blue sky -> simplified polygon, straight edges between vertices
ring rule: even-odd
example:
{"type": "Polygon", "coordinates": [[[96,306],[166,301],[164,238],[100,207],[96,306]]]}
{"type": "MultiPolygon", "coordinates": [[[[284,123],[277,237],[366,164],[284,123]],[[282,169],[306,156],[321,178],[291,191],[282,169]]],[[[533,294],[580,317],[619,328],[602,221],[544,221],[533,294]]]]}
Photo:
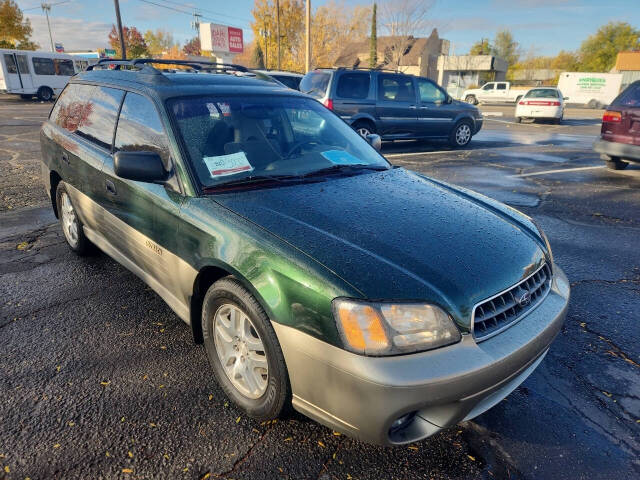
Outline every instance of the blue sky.
{"type": "MultiPolygon", "coordinates": [[[[586,37],[596,31],[599,26],[610,21],[626,21],[640,29],[640,9],[638,0],[511,0],[437,0],[430,14],[433,25],[438,28],[441,36],[451,41],[454,53],[466,53],[473,42],[481,38],[492,38],[498,28],[509,28],[525,52],[532,52],[538,55],[552,55],[562,49],[575,50],[586,37]]],[[[177,40],[183,42],[195,35],[190,25],[192,7],[198,7],[206,20],[245,28],[245,42],[251,39],[249,28],[254,0],[147,0],[120,0],[124,25],[134,25],[141,30],[163,28],[172,32],[177,40]],[[160,7],[147,2],[165,5],[160,7]]],[[[67,50],[107,47],[106,35],[116,19],[112,0],[72,0],[52,7],[51,18],[54,41],[61,41],[67,50]]],[[[49,44],[45,20],[37,0],[17,0],[19,5],[32,22],[35,40],[45,49],[49,44]]],[[[346,0],[345,4],[350,5],[371,3],[366,1],[346,0]]],[[[329,0],[311,1],[314,8],[329,0]]],[[[48,0],[53,4],[63,0],[48,0]]]]}

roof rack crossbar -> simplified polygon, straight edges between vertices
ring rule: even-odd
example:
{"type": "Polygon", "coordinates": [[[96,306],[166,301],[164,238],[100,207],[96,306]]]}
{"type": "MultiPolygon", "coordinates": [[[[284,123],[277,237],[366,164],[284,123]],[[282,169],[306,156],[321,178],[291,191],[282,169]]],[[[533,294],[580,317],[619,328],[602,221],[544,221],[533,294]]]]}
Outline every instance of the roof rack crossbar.
{"type": "Polygon", "coordinates": [[[109,65],[115,65],[115,70],[120,70],[120,66],[142,66],[161,73],[161,70],[154,68],[152,64],[175,65],[182,65],[190,67],[196,70],[217,70],[226,72],[232,70],[243,72],[248,72],[251,70],[246,67],[234,64],[216,63],[211,61],[191,60],[140,58],[129,60],[106,58],[102,58],[96,63],[88,67],[87,70],[92,70],[97,66],[108,64],[109,65]]]}

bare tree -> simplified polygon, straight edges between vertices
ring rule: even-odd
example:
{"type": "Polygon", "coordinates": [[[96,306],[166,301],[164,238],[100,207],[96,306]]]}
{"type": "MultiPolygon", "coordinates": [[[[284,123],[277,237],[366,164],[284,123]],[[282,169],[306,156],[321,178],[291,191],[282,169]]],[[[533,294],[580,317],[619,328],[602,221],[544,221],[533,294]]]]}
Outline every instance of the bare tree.
{"type": "Polygon", "coordinates": [[[385,48],[385,59],[389,65],[398,70],[402,64],[402,59],[413,42],[413,38],[422,35],[426,35],[432,26],[428,16],[435,3],[435,0],[386,0],[380,4],[380,18],[383,29],[389,37],[383,44],[385,48]]]}

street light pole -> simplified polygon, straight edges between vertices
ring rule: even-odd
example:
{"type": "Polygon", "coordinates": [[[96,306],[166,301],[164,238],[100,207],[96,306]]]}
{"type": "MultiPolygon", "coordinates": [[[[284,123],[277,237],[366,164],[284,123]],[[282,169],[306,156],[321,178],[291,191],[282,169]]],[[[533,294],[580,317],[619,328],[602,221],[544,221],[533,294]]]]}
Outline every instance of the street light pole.
{"type": "Polygon", "coordinates": [[[277,69],[280,70],[281,68],[281,53],[280,44],[281,40],[280,31],[280,19],[279,4],[279,0],[276,0],[276,23],[277,45],[277,69]]]}
{"type": "Polygon", "coordinates": [[[311,23],[310,17],[311,7],[311,0],[306,0],[306,16],[305,20],[306,40],[305,68],[305,72],[308,72],[310,70],[311,54],[311,41],[310,37],[311,29],[310,23],[311,23]]]}
{"type": "Polygon", "coordinates": [[[119,4],[119,0],[114,0],[116,14],[118,33],[120,43],[122,52],[121,58],[126,61],[126,49],[125,45],[122,25],[119,4]]]}
{"type": "Polygon", "coordinates": [[[52,34],[49,18],[49,12],[51,9],[51,4],[43,3],[42,2],[41,7],[42,9],[45,14],[47,23],[50,40],[51,46],[51,51],[55,53],[54,41],[53,43],[52,34]]]}

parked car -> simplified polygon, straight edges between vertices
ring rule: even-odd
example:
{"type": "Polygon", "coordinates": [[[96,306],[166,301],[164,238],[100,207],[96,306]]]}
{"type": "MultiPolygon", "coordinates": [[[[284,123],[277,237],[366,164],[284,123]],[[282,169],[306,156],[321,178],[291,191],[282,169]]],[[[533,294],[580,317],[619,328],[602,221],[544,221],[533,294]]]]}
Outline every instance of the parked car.
{"type": "Polygon", "coordinates": [[[566,102],[573,105],[577,105],[586,106],[590,108],[602,108],[608,105],[619,95],[622,83],[623,74],[619,73],[577,72],[562,72],[559,76],[558,83],[558,87],[564,94],[566,102]]]}
{"type": "Polygon", "coordinates": [[[518,102],[516,106],[515,117],[517,122],[521,122],[522,118],[552,120],[559,124],[562,121],[564,113],[564,99],[562,93],[556,88],[548,87],[542,88],[534,88],[528,91],[518,102]]]}
{"type": "Polygon", "coordinates": [[[299,85],[304,75],[299,73],[293,72],[263,69],[259,69],[255,71],[263,73],[272,77],[279,81],[283,84],[290,88],[295,90],[299,90],[299,85]]]}
{"type": "Polygon", "coordinates": [[[462,147],[467,145],[482,126],[483,118],[477,108],[452,99],[443,89],[429,79],[400,73],[375,70],[353,69],[319,69],[308,72],[300,82],[300,90],[312,96],[336,113],[364,137],[373,134],[379,134],[384,141],[407,139],[446,139],[453,147],[462,147]]]}
{"type": "Polygon", "coordinates": [[[594,150],[600,153],[608,168],[616,170],[626,169],[628,162],[640,162],[640,81],[636,81],[628,86],[620,95],[613,100],[603,115],[600,139],[594,143],[594,150]]]}
{"type": "Polygon", "coordinates": [[[467,103],[475,105],[479,103],[517,103],[523,96],[526,92],[528,88],[522,88],[512,87],[510,82],[489,82],[478,88],[465,90],[461,97],[467,103]]]}
{"type": "Polygon", "coordinates": [[[0,49],[0,93],[15,94],[25,99],[29,99],[36,95],[40,101],[49,101],[64,88],[71,76],[83,69],[79,59],[67,54],[47,52],[9,49],[0,49]]]}
{"type": "Polygon", "coordinates": [[[69,248],[81,255],[96,246],[148,283],[191,328],[195,342],[204,344],[215,377],[228,397],[248,415],[261,421],[276,418],[287,404],[333,429],[375,444],[398,444],[416,441],[486,411],[510,393],[539,365],[565,320],[570,284],[555,262],[544,232],[528,216],[479,194],[389,164],[370,144],[378,144],[376,134],[365,140],[333,113],[305,94],[256,78],[219,73],[167,73],[149,66],[154,60],[136,59],[127,70],[91,70],[73,77],[41,129],[43,179],[69,248]]]}

